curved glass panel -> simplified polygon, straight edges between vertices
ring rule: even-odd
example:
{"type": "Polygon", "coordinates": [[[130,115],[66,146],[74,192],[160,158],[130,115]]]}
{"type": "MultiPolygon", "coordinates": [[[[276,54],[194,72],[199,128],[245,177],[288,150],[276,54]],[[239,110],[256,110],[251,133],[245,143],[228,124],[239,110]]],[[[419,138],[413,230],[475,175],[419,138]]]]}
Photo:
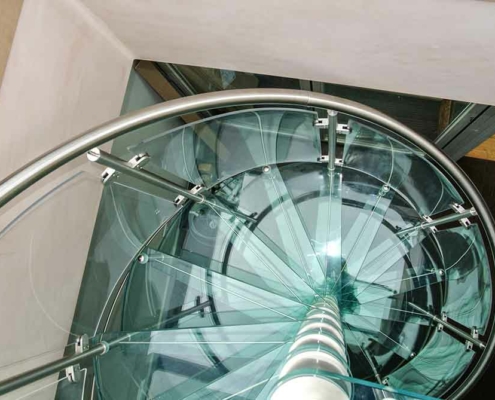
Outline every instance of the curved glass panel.
{"type": "Polygon", "coordinates": [[[444,260],[444,268],[448,285],[443,311],[447,313],[448,317],[469,328],[476,327],[481,334],[485,334],[492,307],[492,284],[488,261],[480,231],[478,226],[474,224],[467,229],[460,227],[439,232],[436,236],[439,244],[443,249],[442,253],[444,260]]]}
{"type": "Polygon", "coordinates": [[[451,384],[466,370],[474,356],[474,352],[467,352],[463,343],[456,340],[444,332],[433,334],[433,337],[425,348],[403,367],[388,376],[391,385],[418,393],[426,393],[433,396],[440,396],[444,391],[446,386],[451,384]]]}
{"type": "Polygon", "coordinates": [[[346,136],[344,148],[344,166],[369,173],[385,184],[390,186],[409,202],[420,215],[430,216],[449,209],[452,203],[462,204],[463,200],[444,173],[434,166],[430,157],[420,151],[410,144],[402,142],[384,133],[385,129],[351,116],[348,123],[351,132],[346,136]]]}
{"type": "MultiPolygon", "coordinates": [[[[249,381],[255,384],[272,374],[275,368],[286,355],[288,350],[287,342],[296,332],[299,324],[292,322],[253,325],[228,327],[207,327],[199,329],[172,329],[164,331],[137,332],[130,335],[130,339],[123,342],[112,350],[104,357],[99,358],[96,365],[100,384],[98,388],[100,396],[104,398],[134,398],[139,395],[161,399],[196,399],[208,397],[218,390],[223,393],[244,389],[249,381]]],[[[123,334],[104,334],[101,338],[109,341],[123,334]]]]}
{"type": "Polygon", "coordinates": [[[120,177],[107,183],[104,187],[92,238],[73,323],[73,331],[80,335],[87,334],[91,337],[99,330],[103,329],[106,322],[104,312],[111,307],[113,299],[111,296],[118,288],[126,274],[129,265],[155,230],[177,210],[172,200],[175,195],[161,192],[138,181],[125,176],[120,177]]]}
{"type": "Polygon", "coordinates": [[[54,374],[37,382],[29,384],[2,397],[8,400],[12,399],[19,400],[29,400],[60,399],[66,399],[70,400],[75,399],[80,399],[84,398],[84,391],[85,385],[88,379],[88,368],[83,368],[77,372],[77,382],[70,381],[66,373],[54,374]]]}
{"type": "Polygon", "coordinates": [[[85,159],[80,157],[27,191],[1,210],[0,217],[0,300],[0,319],[5,327],[0,345],[0,380],[53,361],[72,352],[77,333],[73,328],[73,317],[90,242],[102,189],[98,173],[88,165],[85,159]]]}
{"type": "MultiPolygon", "coordinates": [[[[11,329],[5,331],[0,366],[0,380],[74,353],[75,342],[80,335],[87,334],[93,336],[98,326],[101,330],[105,323],[103,310],[111,305],[110,295],[128,264],[146,241],[162,222],[176,211],[169,193],[163,193],[124,176],[102,183],[101,175],[102,169],[89,165],[86,157],[80,157],[47,178],[3,210],[0,216],[0,267],[5,278],[0,282],[2,304],[15,304],[15,307],[0,307],[0,319],[9,322],[11,329]]],[[[61,381],[51,389],[62,388],[61,381]]]]}
{"type": "Polygon", "coordinates": [[[271,164],[296,161],[316,161],[321,155],[319,131],[314,125],[317,113],[296,109],[254,109],[239,111],[205,119],[149,138],[136,145],[129,147],[130,151],[136,154],[147,152],[156,166],[193,184],[202,184],[209,187],[232,176],[251,169],[271,164]]]}

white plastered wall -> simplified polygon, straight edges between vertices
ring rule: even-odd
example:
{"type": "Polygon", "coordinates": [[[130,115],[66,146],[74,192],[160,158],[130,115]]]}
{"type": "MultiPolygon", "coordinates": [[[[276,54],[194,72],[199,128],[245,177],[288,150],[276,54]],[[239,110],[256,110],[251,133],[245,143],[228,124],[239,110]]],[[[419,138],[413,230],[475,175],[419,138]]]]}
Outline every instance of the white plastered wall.
{"type": "Polygon", "coordinates": [[[204,0],[200,1],[186,0],[171,1],[155,0],[142,1],[126,0],[83,0],[139,58],[183,64],[205,66],[341,84],[495,105],[495,50],[495,3],[481,0],[420,0],[408,1],[386,0],[204,0]]]}
{"type": "MultiPolygon", "coordinates": [[[[82,132],[119,115],[134,55],[113,35],[110,30],[81,3],[75,0],[25,0],[0,91],[0,177],[4,177],[39,155],[82,132]]],[[[3,209],[0,218],[0,380],[4,378],[61,357],[68,338],[101,193],[101,186],[98,180],[98,170],[79,159],[48,177],[3,209]]],[[[16,398],[55,380],[55,375],[38,383],[11,393],[5,398],[16,398]]],[[[33,394],[34,398],[52,398],[57,386],[53,385],[33,394]]]]}

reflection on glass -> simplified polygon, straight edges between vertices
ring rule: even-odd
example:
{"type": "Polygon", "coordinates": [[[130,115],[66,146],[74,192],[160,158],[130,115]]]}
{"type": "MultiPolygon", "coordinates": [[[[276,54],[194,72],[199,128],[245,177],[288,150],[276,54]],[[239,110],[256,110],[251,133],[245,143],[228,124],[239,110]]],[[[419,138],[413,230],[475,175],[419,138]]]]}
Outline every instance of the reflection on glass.
{"type": "Polygon", "coordinates": [[[250,169],[271,164],[293,161],[305,161],[314,162],[321,154],[318,128],[313,127],[317,113],[293,109],[258,109],[240,111],[209,118],[172,130],[145,140],[129,149],[135,154],[146,152],[151,156],[152,163],[162,169],[191,183],[205,185],[209,187],[232,176],[250,169]]]}
{"type": "Polygon", "coordinates": [[[462,198],[444,174],[435,167],[429,157],[416,149],[410,144],[406,144],[385,134],[384,129],[351,117],[349,124],[351,132],[346,138],[344,150],[344,164],[348,167],[370,174],[408,200],[413,208],[421,215],[429,216],[449,209],[452,203],[462,204],[462,198]],[[374,168],[369,168],[370,164],[374,168]]]}

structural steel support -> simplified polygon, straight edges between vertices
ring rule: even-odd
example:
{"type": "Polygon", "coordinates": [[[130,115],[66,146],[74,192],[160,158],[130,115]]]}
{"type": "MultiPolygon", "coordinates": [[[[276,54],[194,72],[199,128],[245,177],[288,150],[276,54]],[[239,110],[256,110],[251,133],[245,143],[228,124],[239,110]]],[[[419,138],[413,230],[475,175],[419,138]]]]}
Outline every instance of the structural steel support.
{"type": "Polygon", "coordinates": [[[454,160],[457,161],[486,140],[493,136],[495,132],[495,107],[476,104],[469,104],[447,127],[438,137],[435,141],[435,144],[454,160]]]}

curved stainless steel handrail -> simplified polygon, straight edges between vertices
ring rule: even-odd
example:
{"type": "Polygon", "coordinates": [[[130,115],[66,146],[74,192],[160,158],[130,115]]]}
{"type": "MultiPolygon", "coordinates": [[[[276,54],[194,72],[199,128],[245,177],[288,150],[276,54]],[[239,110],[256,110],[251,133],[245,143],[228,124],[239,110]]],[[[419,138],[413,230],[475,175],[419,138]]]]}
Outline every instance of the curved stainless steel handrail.
{"type": "MultiPolygon", "coordinates": [[[[93,148],[136,129],[164,119],[211,109],[245,105],[286,105],[312,107],[338,111],[356,116],[387,128],[413,144],[430,156],[448,173],[468,197],[480,217],[489,240],[491,256],[493,260],[495,239],[495,227],[492,216],[479,193],[470,180],[458,166],[433,144],[402,124],[374,109],[355,102],[324,94],[304,91],[279,89],[244,89],[203,94],[178,99],[155,105],[124,115],[88,131],[41,156],[12,174],[0,183],[0,208],[35,183],[51,172],[93,148]]],[[[482,371],[488,364],[495,349],[495,341],[490,338],[489,343],[479,362],[479,367],[468,376],[468,381],[453,396],[462,396],[479,377],[482,371]]]]}
{"type": "MultiPolygon", "coordinates": [[[[0,182],[0,207],[5,204],[24,190],[49,173],[80,155],[92,149],[117,137],[136,129],[164,119],[206,110],[231,106],[259,104],[293,105],[331,109],[355,115],[386,127],[407,137],[421,138],[408,128],[387,116],[373,109],[358,103],[328,95],[304,91],[277,89],[246,89],[211,93],[177,99],[152,106],[124,115],[88,131],[41,156],[0,182]]],[[[432,149],[437,149],[431,144],[432,149]]]]}

